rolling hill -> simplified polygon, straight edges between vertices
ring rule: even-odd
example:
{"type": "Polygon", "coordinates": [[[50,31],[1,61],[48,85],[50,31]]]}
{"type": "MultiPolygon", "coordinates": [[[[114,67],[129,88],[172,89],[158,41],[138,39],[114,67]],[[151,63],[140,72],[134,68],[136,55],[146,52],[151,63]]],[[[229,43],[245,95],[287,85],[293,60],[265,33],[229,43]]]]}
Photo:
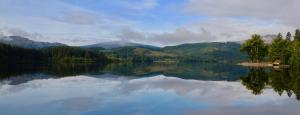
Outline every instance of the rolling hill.
{"type": "Polygon", "coordinates": [[[221,61],[233,61],[242,60],[246,59],[246,55],[242,53],[239,52],[240,44],[233,42],[223,42],[225,43],[217,42],[213,42],[211,43],[200,43],[188,44],[184,44],[176,46],[168,46],[163,48],[162,50],[167,53],[170,53],[177,54],[179,57],[184,58],[188,60],[208,60],[221,61]]]}
{"type": "Polygon", "coordinates": [[[248,57],[244,54],[239,52],[240,44],[232,42],[218,43],[220,42],[215,42],[211,43],[204,43],[184,44],[176,46],[169,46],[153,50],[154,49],[148,48],[138,47],[132,46],[115,48],[107,50],[103,50],[111,57],[113,57],[121,59],[137,60],[158,61],[191,61],[189,62],[198,61],[203,61],[224,62],[232,62],[245,60],[248,57]]]}

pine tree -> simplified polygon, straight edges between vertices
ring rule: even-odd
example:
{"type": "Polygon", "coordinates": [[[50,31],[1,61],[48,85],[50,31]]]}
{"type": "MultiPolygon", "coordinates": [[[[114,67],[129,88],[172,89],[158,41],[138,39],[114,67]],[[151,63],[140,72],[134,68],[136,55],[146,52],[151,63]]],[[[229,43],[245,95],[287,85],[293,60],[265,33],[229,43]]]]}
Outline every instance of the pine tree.
{"type": "Polygon", "coordinates": [[[286,36],[286,40],[291,41],[291,38],[292,36],[290,32],[287,32],[286,36]]]}
{"type": "Polygon", "coordinates": [[[300,41],[300,30],[298,28],[295,32],[294,40],[296,41],[300,41]]]}
{"type": "Polygon", "coordinates": [[[276,37],[278,39],[283,39],[283,37],[281,33],[278,33],[276,37]]]}
{"type": "Polygon", "coordinates": [[[269,55],[272,61],[280,60],[281,62],[285,64],[288,63],[288,59],[289,59],[291,54],[290,53],[289,49],[288,48],[289,44],[288,40],[285,40],[283,39],[281,34],[279,33],[275,39],[274,39],[270,45],[269,50],[269,55]]]}

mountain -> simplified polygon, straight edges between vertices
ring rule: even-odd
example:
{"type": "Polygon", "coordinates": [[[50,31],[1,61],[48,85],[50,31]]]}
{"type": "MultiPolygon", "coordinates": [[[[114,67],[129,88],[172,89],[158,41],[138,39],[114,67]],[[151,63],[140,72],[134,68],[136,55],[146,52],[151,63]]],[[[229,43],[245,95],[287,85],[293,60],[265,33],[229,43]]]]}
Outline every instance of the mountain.
{"type": "Polygon", "coordinates": [[[25,48],[43,48],[57,46],[66,46],[65,44],[57,43],[40,42],[34,41],[24,37],[16,36],[2,36],[4,37],[0,37],[0,43],[9,44],[9,45],[13,45],[25,48]]]}
{"type": "Polygon", "coordinates": [[[84,46],[81,47],[85,48],[101,48],[110,49],[124,47],[133,47],[146,48],[155,49],[159,49],[159,47],[148,45],[141,44],[128,42],[118,41],[114,41],[116,42],[107,42],[95,44],[84,46]]]}
{"type": "Polygon", "coordinates": [[[215,42],[211,43],[203,43],[185,44],[174,46],[169,46],[154,50],[150,48],[145,48],[130,46],[132,47],[123,47],[110,49],[105,52],[110,55],[112,57],[124,59],[129,59],[143,61],[141,60],[154,61],[166,61],[170,60],[177,61],[213,61],[218,62],[223,61],[239,61],[244,60],[248,57],[247,56],[239,51],[240,45],[239,43],[231,42],[227,42],[223,43],[219,42],[215,42]]]}
{"type": "MultiPolygon", "coordinates": [[[[139,44],[137,43],[123,42],[109,42],[96,44],[85,46],[81,46],[81,48],[85,48],[91,51],[96,52],[102,52],[111,59],[130,60],[134,62],[145,62],[162,61],[166,62],[173,61],[177,62],[180,61],[186,61],[190,62],[199,61],[227,62],[233,62],[246,60],[247,55],[239,51],[241,44],[234,42],[220,42],[202,43],[184,44],[175,46],[159,47],[148,45],[139,44]]],[[[17,36],[7,36],[5,37],[0,37],[0,43],[8,44],[18,46],[25,48],[44,48],[56,46],[67,46],[59,43],[37,42],[23,37],[17,36]]]]}
{"type": "Polygon", "coordinates": [[[246,59],[246,55],[240,52],[239,50],[241,45],[239,43],[233,42],[213,42],[209,43],[202,43],[184,44],[176,46],[168,46],[163,48],[162,50],[167,53],[171,53],[176,54],[181,57],[188,60],[203,60],[226,61],[235,61],[242,60],[246,59]]]}

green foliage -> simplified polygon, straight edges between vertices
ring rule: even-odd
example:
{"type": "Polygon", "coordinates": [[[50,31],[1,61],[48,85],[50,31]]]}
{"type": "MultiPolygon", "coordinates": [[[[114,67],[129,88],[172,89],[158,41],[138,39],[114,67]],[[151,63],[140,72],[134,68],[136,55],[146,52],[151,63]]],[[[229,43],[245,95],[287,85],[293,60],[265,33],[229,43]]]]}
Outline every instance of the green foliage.
{"type": "Polygon", "coordinates": [[[291,53],[288,46],[290,45],[290,42],[288,40],[284,40],[281,35],[280,32],[270,45],[269,50],[269,57],[270,57],[272,62],[278,60],[280,60],[283,64],[287,64],[291,55],[291,53]]]}
{"type": "Polygon", "coordinates": [[[107,56],[108,55],[112,58],[121,60],[126,61],[142,63],[147,63],[152,62],[156,59],[163,57],[163,54],[160,54],[156,56],[152,54],[157,53],[161,53],[154,50],[144,48],[132,47],[123,47],[121,48],[116,48],[105,52],[107,56]]]}
{"type": "Polygon", "coordinates": [[[253,61],[260,61],[264,58],[263,57],[267,56],[272,60],[267,60],[272,62],[276,61],[280,61],[283,64],[287,64],[291,65],[292,68],[296,68],[300,69],[300,31],[298,28],[295,33],[294,39],[295,40],[291,41],[291,36],[292,36],[290,32],[287,33],[286,38],[284,40],[280,32],[276,37],[272,42],[272,43],[267,46],[262,39],[263,38],[259,35],[253,35],[252,38],[243,43],[240,49],[242,51],[247,52],[250,60],[253,61]],[[265,49],[269,49],[268,51],[265,49]]]}
{"type": "Polygon", "coordinates": [[[267,56],[268,52],[268,48],[267,46],[262,39],[263,38],[259,35],[255,34],[256,35],[252,35],[252,38],[248,40],[245,41],[242,45],[240,49],[240,51],[245,52],[247,52],[250,61],[261,61],[267,56]]]}
{"type": "Polygon", "coordinates": [[[42,50],[43,53],[49,58],[53,61],[60,62],[93,62],[98,61],[103,62],[108,61],[104,54],[92,51],[93,50],[83,49],[78,47],[60,46],[58,47],[54,47],[43,49],[42,50]]]}
{"type": "Polygon", "coordinates": [[[286,35],[286,40],[291,41],[292,37],[292,35],[289,31],[286,35]]]}
{"type": "Polygon", "coordinates": [[[109,62],[109,61],[104,54],[76,47],[61,46],[42,49],[36,50],[38,49],[27,49],[15,46],[8,45],[4,44],[0,44],[0,62],[5,63],[45,63],[64,62],[62,63],[69,62],[109,62]]]}
{"type": "Polygon", "coordinates": [[[289,60],[290,65],[294,66],[292,67],[300,66],[300,41],[298,41],[294,40],[289,47],[291,54],[291,58],[289,60]]]}
{"type": "Polygon", "coordinates": [[[27,49],[15,46],[3,44],[0,44],[0,63],[2,64],[10,62],[11,63],[37,63],[43,61],[45,61],[44,58],[45,57],[43,53],[37,50],[33,49],[27,49]]]}
{"type": "Polygon", "coordinates": [[[104,52],[110,57],[117,59],[125,60],[135,62],[152,62],[156,61],[163,62],[217,62],[224,61],[229,62],[238,61],[246,59],[246,55],[238,51],[240,47],[240,44],[231,42],[226,42],[228,43],[202,43],[186,44],[175,46],[170,46],[159,49],[144,48],[136,47],[124,47],[112,49],[104,52]]]}
{"type": "Polygon", "coordinates": [[[300,30],[298,28],[295,32],[294,41],[300,41],[300,30]]]}
{"type": "Polygon", "coordinates": [[[210,62],[229,61],[238,61],[246,59],[246,55],[240,52],[239,53],[240,44],[231,42],[221,43],[216,42],[212,43],[203,43],[187,44],[183,44],[183,45],[166,47],[162,49],[165,52],[169,53],[176,54],[180,60],[185,61],[192,62],[199,61],[210,62]]]}

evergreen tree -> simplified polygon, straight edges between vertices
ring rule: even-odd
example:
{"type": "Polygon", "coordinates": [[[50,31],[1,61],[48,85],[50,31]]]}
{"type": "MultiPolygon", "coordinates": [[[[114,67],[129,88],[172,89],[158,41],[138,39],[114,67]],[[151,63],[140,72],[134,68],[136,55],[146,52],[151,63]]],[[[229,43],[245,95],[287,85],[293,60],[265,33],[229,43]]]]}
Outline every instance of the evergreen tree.
{"type": "Polygon", "coordinates": [[[295,32],[294,41],[300,41],[300,30],[298,28],[295,32]]]}
{"type": "Polygon", "coordinates": [[[271,59],[271,61],[279,60],[283,63],[285,64],[289,62],[288,61],[290,57],[291,54],[287,46],[289,46],[289,41],[283,39],[281,34],[279,33],[275,39],[274,39],[270,45],[269,51],[269,55],[271,59]]]}
{"type": "Polygon", "coordinates": [[[294,66],[292,67],[298,67],[296,68],[300,67],[300,41],[298,41],[294,40],[289,46],[290,51],[291,53],[291,57],[289,61],[290,61],[290,65],[294,66]]]}
{"type": "Polygon", "coordinates": [[[277,38],[283,40],[283,37],[281,33],[278,33],[275,39],[277,38]]]}
{"type": "Polygon", "coordinates": [[[291,41],[292,36],[290,32],[287,32],[286,36],[286,40],[291,41]]]}

